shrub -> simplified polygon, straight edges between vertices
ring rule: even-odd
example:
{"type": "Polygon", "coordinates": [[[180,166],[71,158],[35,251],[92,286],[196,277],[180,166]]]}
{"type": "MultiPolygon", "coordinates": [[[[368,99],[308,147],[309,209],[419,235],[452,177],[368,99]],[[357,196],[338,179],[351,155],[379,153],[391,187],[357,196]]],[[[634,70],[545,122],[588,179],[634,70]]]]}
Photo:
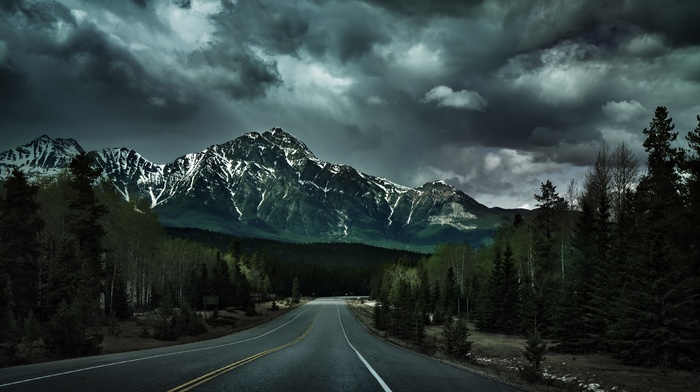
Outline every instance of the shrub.
{"type": "Polygon", "coordinates": [[[535,383],[541,381],[542,378],[541,365],[545,358],[545,354],[547,350],[546,342],[541,337],[536,327],[531,334],[528,336],[523,354],[529,363],[520,369],[520,376],[526,381],[535,383]]]}
{"type": "Polygon", "coordinates": [[[468,340],[469,332],[466,322],[460,319],[456,321],[451,317],[448,317],[444,322],[442,335],[445,338],[446,352],[450,357],[463,359],[469,354],[473,342],[468,340]]]}

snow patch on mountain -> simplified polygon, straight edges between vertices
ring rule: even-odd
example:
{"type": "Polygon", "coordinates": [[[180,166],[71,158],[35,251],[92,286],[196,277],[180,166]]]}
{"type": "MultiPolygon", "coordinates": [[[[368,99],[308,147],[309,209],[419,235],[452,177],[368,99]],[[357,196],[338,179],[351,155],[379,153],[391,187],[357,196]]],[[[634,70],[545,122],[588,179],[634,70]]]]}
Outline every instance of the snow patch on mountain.
{"type": "Polygon", "coordinates": [[[477,216],[465,210],[463,206],[457,203],[448,203],[443,209],[442,213],[438,215],[429,216],[428,220],[431,224],[448,225],[456,228],[460,230],[473,230],[478,227],[475,225],[468,225],[463,222],[466,220],[473,220],[477,219],[477,216]]]}

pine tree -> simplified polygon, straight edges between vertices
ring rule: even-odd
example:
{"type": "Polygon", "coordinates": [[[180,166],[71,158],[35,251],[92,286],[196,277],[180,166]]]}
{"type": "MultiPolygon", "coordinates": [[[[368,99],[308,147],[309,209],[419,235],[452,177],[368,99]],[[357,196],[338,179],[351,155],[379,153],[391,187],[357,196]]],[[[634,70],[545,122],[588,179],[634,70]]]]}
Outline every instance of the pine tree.
{"type": "Polygon", "coordinates": [[[215,263],[213,267],[212,278],[213,294],[219,297],[219,305],[223,308],[225,308],[232,305],[231,293],[233,292],[233,286],[232,288],[230,273],[228,265],[219,252],[217,252],[215,263]]]}
{"type": "Polygon", "coordinates": [[[502,327],[502,332],[508,334],[513,334],[517,333],[519,326],[518,314],[520,307],[520,294],[519,279],[517,271],[515,267],[515,263],[513,251],[509,243],[506,245],[503,255],[503,302],[501,307],[502,311],[502,319],[500,323],[502,327]]]}
{"type": "Polygon", "coordinates": [[[103,286],[105,277],[102,260],[102,255],[104,251],[102,242],[106,233],[102,225],[101,220],[108,212],[105,206],[100,203],[95,192],[94,186],[101,173],[101,169],[93,167],[93,159],[85,153],[81,153],[71,160],[69,167],[71,176],[70,185],[73,191],[70,195],[70,209],[68,219],[69,223],[68,228],[77,246],[77,257],[82,264],[81,268],[83,275],[80,284],[88,286],[87,288],[95,298],[99,298],[104,290],[103,286]]]}
{"type": "Polygon", "coordinates": [[[442,334],[445,340],[445,344],[446,352],[450,357],[458,359],[466,359],[466,358],[470,352],[473,342],[468,340],[469,335],[470,336],[468,327],[465,321],[461,319],[456,320],[452,317],[448,317],[443,326],[442,334]]]}
{"type": "Polygon", "coordinates": [[[116,274],[111,277],[111,281],[108,283],[111,288],[107,297],[107,302],[109,305],[106,311],[107,314],[120,320],[125,320],[131,316],[131,307],[127,291],[127,286],[121,269],[117,268],[116,274]]]}
{"type": "Polygon", "coordinates": [[[521,377],[527,381],[532,382],[539,382],[542,378],[542,362],[544,361],[547,348],[546,342],[542,338],[536,326],[530,333],[527,338],[525,347],[522,353],[528,363],[521,370],[521,377]]]}
{"type": "MultiPolygon", "coordinates": [[[[598,317],[592,318],[591,311],[592,304],[591,298],[595,276],[596,259],[595,242],[595,220],[593,211],[587,199],[583,198],[581,202],[581,214],[575,230],[573,241],[573,262],[565,281],[557,304],[552,331],[553,336],[558,344],[556,348],[558,351],[578,353],[592,351],[596,344],[591,342],[591,339],[595,339],[587,327],[592,323],[597,323],[598,317]]],[[[609,303],[602,305],[609,308],[609,303]]]]}
{"type": "Polygon", "coordinates": [[[15,320],[13,311],[14,303],[12,299],[11,282],[8,274],[3,271],[3,262],[0,258],[0,343],[10,340],[12,336],[12,327],[15,323],[15,320]]]}
{"type": "Polygon", "coordinates": [[[430,283],[428,277],[427,272],[423,269],[420,276],[420,285],[419,289],[417,303],[417,312],[421,318],[423,327],[430,323],[429,314],[435,309],[430,307],[432,306],[432,303],[431,295],[432,296],[430,283]]]}
{"type": "Polygon", "coordinates": [[[554,299],[559,290],[564,275],[561,260],[561,243],[562,239],[557,237],[561,235],[561,226],[563,222],[562,214],[566,209],[566,202],[556,191],[556,187],[548,180],[540,186],[541,194],[534,195],[539,209],[535,217],[536,228],[535,232],[534,251],[535,266],[533,287],[537,290],[534,294],[534,306],[530,310],[539,312],[536,316],[540,322],[542,331],[546,332],[549,326],[554,304],[554,299]]]}
{"type": "Polygon", "coordinates": [[[10,281],[14,307],[12,312],[21,322],[38,303],[39,259],[40,250],[38,235],[43,226],[43,222],[39,216],[40,205],[37,201],[38,186],[30,185],[25,175],[15,167],[11,175],[4,184],[5,196],[0,204],[0,258],[4,265],[0,269],[0,273],[7,273],[10,281]]]}
{"type": "Polygon", "coordinates": [[[232,278],[234,289],[233,302],[233,306],[237,308],[246,308],[251,301],[251,293],[250,286],[246,278],[243,274],[241,270],[240,265],[238,261],[234,260],[233,268],[232,273],[232,278]]]}
{"type": "Polygon", "coordinates": [[[69,206],[66,217],[65,235],[59,240],[57,256],[47,266],[48,271],[47,298],[49,324],[44,339],[50,349],[62,356],[70,356],[99,353],[101,349],[102,335],[99,329],[104,312],[100,304],[105,298],[105,275],[103,265],[104,248],[103,243],[105,232],[101,222],[108,211],[99,201],[93,186],[102,172],[92,166],[93,160],[86,153],[81,153],[72,160],[69,166],[70,174],[68,182],[70,190],[68,194],[69,206]],[[66,323],[65,330],[61,330],[60,324],[66,323]]]}
{"type": "Polygon", "coordinates": [[[700,340],[697,315],[698,295],[694,276],[681,252],[682,246],[678,241],[686,229],[678,227],[682,214],[680,171],[683,153],[672,145],[677,136],[666,108],[658,107],[649,127],[643,130],[647,137],[644,143],[647,154],[647,173],[642,179],[637,189],[635,206],[638,216],[638,232],[635,238],[634,256],[626,272],[627,281],[616,302],[618,318],[610,328],[609,339],[611,347],[624,362],[648,366],[664,364],[674,367],[693,368],[699,366],[697,355],[700,350],[700,340]]]}
{"type": "Polygon", "coordinates": [[[292,291],[291,289],[292,295],[292,303],[297,304],[300,302],[300,298],[301,294],[300,295],[299,281],[297,277],[295,277],[292,284],[292,291]]]}
{"type": "Polygon", "coordinates": [[[494,263],[492,269],[490,278],[487,285],[487,294],[486,299],[483,303],[482,315],[479,321],[479,328],[485,331],[494,332],[501,332],[503,328],[502,322],[503,320],[503,307],[505,298],[504,293],[504,273],[501,252],[495,248],[494,263]]]}
{"type": "Polygon", "coordinates": [[[208,269],[206,263],[201,263],[200,267],[200,271],[197,276],[196,287],[196,309],[204,309],[204,297],[210,295],[212,291],[212,287],[208,269]]]}
{"type": "Polygon", "coordinates": [[[387,291],[381,284],[372,295],[376,300],[373,312],[373,321],[375,328],[382,331],[386,331],[389,325],[388,319],[389,317],[389,303],[388,296],[386,292],[387,291]]]}
{"type": "Polygon", "coordinates": [[[457,300],[460,294],[458,290],[458,287],[454,269],[452,266],[449,266],[446,271],[445,280],[445,285],[444,289],[442,293],[442,307],[444,310],[446,315],[448,316],[457,314],[457,300]]]}

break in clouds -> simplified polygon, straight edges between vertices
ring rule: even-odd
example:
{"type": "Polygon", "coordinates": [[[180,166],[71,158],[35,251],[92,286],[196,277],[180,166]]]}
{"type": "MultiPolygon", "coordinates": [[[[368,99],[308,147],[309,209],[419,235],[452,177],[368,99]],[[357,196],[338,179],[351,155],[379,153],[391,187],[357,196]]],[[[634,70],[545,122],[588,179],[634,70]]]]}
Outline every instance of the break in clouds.
{"type": "Polygon", "coordinates": [[[563,193],[570,178],[580,179],[601,141],[627,143],[643,163],[642,132],[659,104],[669,107],[681,142],[700,112],[700,2],[691,1],[507,1],[338,1],[124,0],[9,0],[0,4],[0,150],[10,148],[42,135],[76,138],[86,149],[127,146],[158,163],[232,139],[248,131],[262,131],[278,125],[303,140],[321,159],[345,164],[410,187],[442,178],[488,206],[516,207],[530,204],[540,182],[550,178],[563,193]]]}

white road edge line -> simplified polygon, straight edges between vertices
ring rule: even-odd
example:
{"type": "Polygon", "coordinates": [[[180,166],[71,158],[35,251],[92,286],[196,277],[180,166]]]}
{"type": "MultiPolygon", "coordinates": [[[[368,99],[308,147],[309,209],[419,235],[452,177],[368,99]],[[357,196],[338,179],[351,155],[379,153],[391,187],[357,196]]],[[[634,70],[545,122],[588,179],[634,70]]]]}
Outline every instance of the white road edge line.
{"type": "Polygon", "coordinates": [[[291,323],[311,308],[308,307],[292,319],[276,328],[265,333],[257,336],[239,341],[202,348],[182,351],[139,358],[83,368],[32,378],[4,384],[0,384],[0,388],[26,383],[39,380],[87,371],[130,363],[159,358],[196,352],[203,351],[230,346],[254,340],[263,337],[272,333],[291,323]]]}
{"type": "Polygon", "coordinates": [[[348,338],[346,333],[340,316],[339,309],[338,305],[336,303],[336,307],[341,328],[343,332],[345,338],[348,344],[354,351],[366,367],[379,383],[385,392],[391,392],[391,390],[388,386],[359,352],[351,343],[348,338]]]}

